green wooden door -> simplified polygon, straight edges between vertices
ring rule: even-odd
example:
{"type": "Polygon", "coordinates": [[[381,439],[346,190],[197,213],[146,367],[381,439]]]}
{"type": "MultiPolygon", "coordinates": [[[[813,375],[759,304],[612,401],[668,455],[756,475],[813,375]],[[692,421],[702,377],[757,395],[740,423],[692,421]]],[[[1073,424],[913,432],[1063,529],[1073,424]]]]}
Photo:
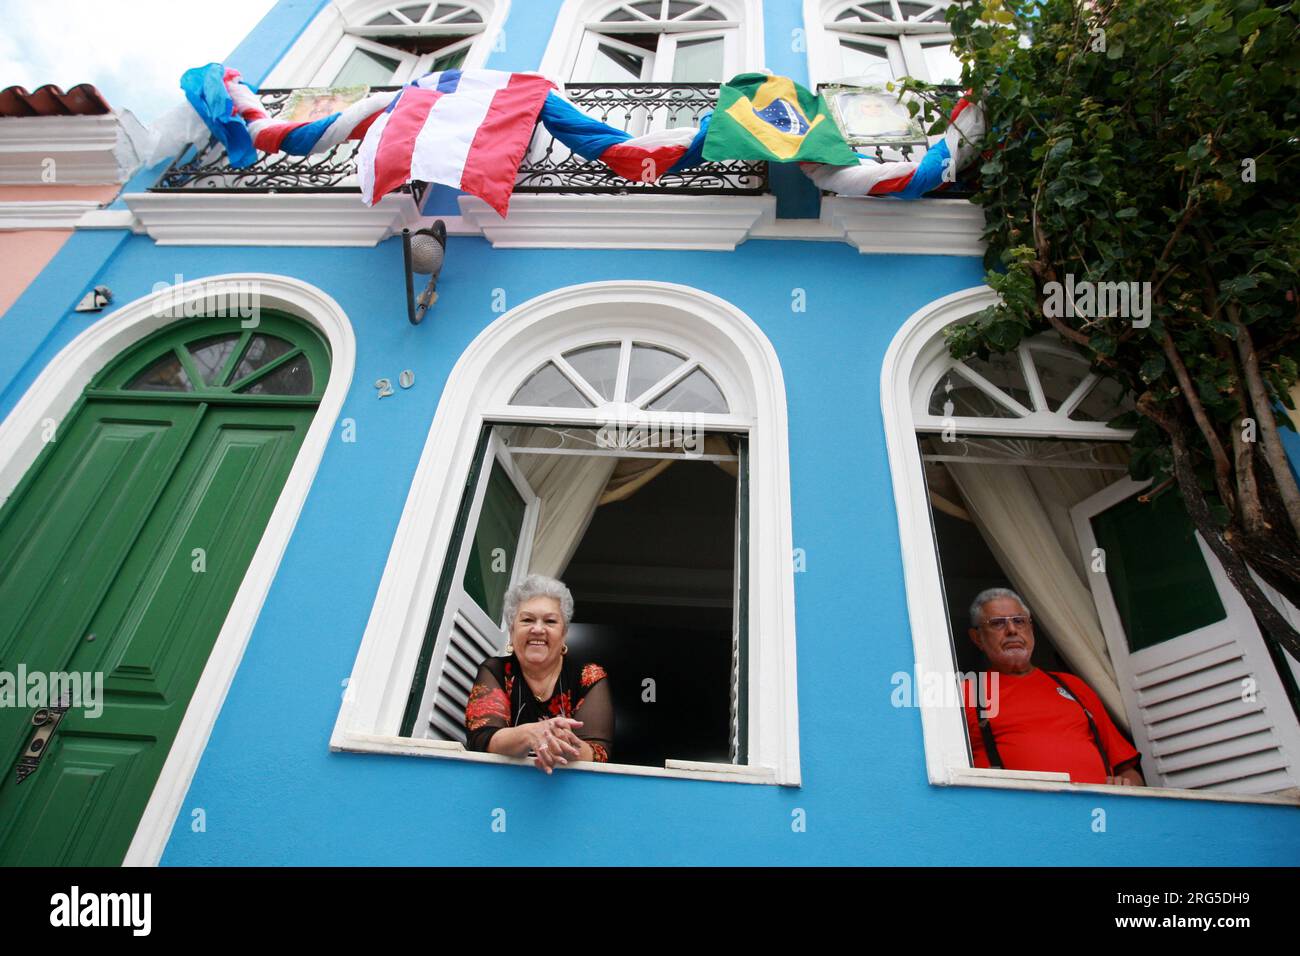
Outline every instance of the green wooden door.
{"type": "Polygon", "coordinates": [[[125,855],[189,701],[319,402],[329,367],[328,349],[313,331],[286,316],[263,313],[258,328],[245,330],[233,319],[205,319],[170,327],[145,340],[97,377],[0,512],[0,673],[27,675],[28,687],[39,690],[31,675],[89,675],[77,688],[91,694],[61,720],[35,771],[20,782],[15,765],[32,736],[31,714],[48,699],[11,700],[0,709],[0,861],[6,865],[118,865],[125,855]],[[102,701],[93,702],[96,674],[102,682],[102,701]]]}

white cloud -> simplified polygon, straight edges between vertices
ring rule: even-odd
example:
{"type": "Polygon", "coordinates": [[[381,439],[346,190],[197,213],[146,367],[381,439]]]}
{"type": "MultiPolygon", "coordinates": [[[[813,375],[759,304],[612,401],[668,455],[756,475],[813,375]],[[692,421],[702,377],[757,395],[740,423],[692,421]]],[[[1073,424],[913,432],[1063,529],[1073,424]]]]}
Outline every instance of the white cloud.
{"type": "Polygon", "coordinates": [[[183,99],[178,87],[180,76],[187,68],[225,59],[274,4],[273,0],[7,0],[0,0],[0,89],[15,84],[31,90],[51,82],[65,89],[87,81],[96,86],[114,108],[128,108],[146,123],[183,99]]]}

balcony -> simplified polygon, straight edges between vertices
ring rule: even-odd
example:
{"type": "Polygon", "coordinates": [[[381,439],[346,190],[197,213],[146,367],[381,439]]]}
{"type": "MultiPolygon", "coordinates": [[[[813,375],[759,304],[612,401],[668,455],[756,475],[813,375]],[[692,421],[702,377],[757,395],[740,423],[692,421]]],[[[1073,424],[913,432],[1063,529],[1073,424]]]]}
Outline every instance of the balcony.
{"type": "MultiPolygon", "coordinates": [[[[760,195],[768,189],[766,163],[733,161],[708,163],[682,172],[665,175],[653,184],[625,180],[599,162],[587,161],[569,151],[539,124],[518,175],[515,192],[541,194],[635,194],[760,195]]],[[[207,142],[175,160],[149,191],[159,193],[194,191],[237,193],[307,193],[358,192],[355,158],[359,143],[353,140],[313,156],[262,155],[251,166],[239,170],[229,166],[224,147],[212,136],[207,142]]],[[[638,135],[653,130],[697,125],[716,105],[719,86],[704,84],[574,84],[566,86],[566,97],[586,113],[610,125],[638,135]]],[[[260,94],[264,106],[272,117],[278,115],[288,102],[292,89],[263,89],[260,94]]],[[[415,183],[402,188],[420,200],[427,184],[415,183]]],[[[399,87],[375,87],[374,91],[395,91],[399,87]]]]}

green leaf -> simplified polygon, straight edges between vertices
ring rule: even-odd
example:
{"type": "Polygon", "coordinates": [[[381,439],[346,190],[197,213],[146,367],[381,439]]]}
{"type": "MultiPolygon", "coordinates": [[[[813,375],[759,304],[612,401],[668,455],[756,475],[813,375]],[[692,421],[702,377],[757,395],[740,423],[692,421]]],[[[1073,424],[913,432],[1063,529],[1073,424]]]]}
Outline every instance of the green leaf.
{"type": "Polygon", "coordinates": [[[1065,156],[1071,150],[1073,143],[1072,138],[1066,137],[1055,143],[1048,152],[1047,161],[1052,162],[1065,156]]]}
{"type": "Polygon", "coordinates": [[[1135,207],[1127,207],[1116,212],[1115,217],[1118,219],[1132,219],[1137,217],[1138,213],[1138,209],[1135,207]]]}
{"type": "Polygon", "coordinates": [[[1098,333],[1091,336],[1089,343],[1089,347],[1100,356],[1108,357],[1114,355],[1117,347],[1117,341],[1115,336],[1102,333],[1098,333]]]}
{"type": "Polygon", "coordinates": [[[1193,26],[1197,25],[1212,13],[1216,7],[1214,0],[1212,0],[1191,14],[1188,18],[1188,23],[1193,26]]]}
{"type": "Polygon", "coordinates": [[[1146,359],[1141,365],[1139,374],[1143,381],[1149,384],[1153,382],[1164,373],[1166,366],[1166,361],[1164,355],[1157,353],[1146,359]]]}
{"type": "Polygon", "coordinates": [[[1099,140],[1105,142],[1112,140],[1114,135],[1113,130],[1107,123],[1098,123],[1093,130],[1095,137],[1099,140]]]}

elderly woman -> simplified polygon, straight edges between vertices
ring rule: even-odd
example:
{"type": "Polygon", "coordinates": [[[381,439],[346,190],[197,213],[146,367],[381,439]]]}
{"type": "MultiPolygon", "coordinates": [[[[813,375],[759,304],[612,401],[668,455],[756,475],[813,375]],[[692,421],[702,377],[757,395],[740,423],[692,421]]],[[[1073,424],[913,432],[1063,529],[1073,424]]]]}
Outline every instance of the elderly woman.
{"type": "Polygon", "coordinates": [[[573,760],[609,761],[614,729],[613,705],[606,673],[597,663],[580,666],[567,655],[566,633],[574,608],[573,596],[563,582],[541,575],[530,575],[506,592],[504,607],[509,634],[504,657],[489,658],[480,667],[466,706],[467,746],[472,750],[514,756],[533,756],[535,765],[546,773],[573,760]]]}

